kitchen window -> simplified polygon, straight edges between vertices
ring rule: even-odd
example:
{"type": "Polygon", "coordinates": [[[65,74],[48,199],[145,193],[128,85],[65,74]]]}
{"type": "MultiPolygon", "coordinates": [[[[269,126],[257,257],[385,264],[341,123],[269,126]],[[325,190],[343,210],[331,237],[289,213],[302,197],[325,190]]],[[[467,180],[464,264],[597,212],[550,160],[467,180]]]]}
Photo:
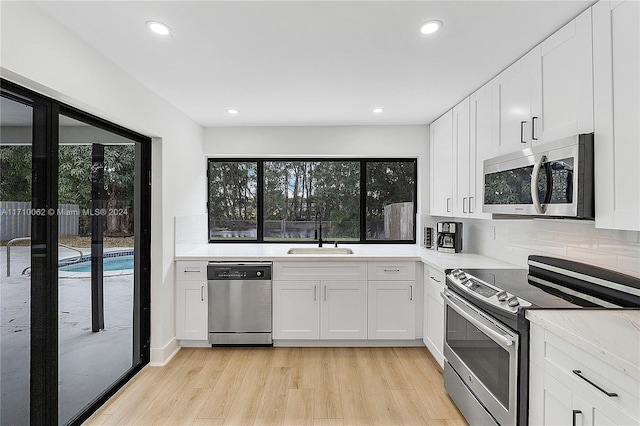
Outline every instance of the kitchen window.
{"type": "Polygon", "coordinates": [[[415,243],[416,189],[416,159],[272,159],[268,160],[246,159],[208,159],[208,182],[209,242],[315,242],[321,235],[324,242],[356,242],[415,243]]]}

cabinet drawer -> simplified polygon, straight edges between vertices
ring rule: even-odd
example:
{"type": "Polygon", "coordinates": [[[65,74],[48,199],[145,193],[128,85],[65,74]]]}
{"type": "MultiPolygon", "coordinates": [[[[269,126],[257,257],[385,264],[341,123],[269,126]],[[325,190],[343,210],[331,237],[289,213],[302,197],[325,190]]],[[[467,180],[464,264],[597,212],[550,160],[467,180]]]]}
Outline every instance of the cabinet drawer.
{"type": "Polygon", "coordinates": [[[408,280],[413,281],[415,278],[416,262],[368,262],[368,280],[383,280],[387,281],[392,280],[392,281],[399,280],[408,280]]]}
{"type": "Polygon", "coordinates": [[[582,398],[602,407],[604,412],[609,411],[613,417],[618,410],[629,414],[635,419],[640,419],[640,388],[636,380],[553,334],[545,331],[544,360],[544,369],[555,377],[563,377],[562,382],[582,398]],[[607,396],[604,391],[617,394],[617,396],[607,396]]]}
{"type": "Polygon", "coordinates": [[[344,262],[340,261],[328,262],[323,261],[321,262],[273,262],[273,280],[285,280],[289,281],[296,280],[324,280],[322,281],[366,280],[366,262],[344,262]]]}
{"type": "Polygon", "coordinates": [[[207,280],[207,262],[199,261],[177,261],[176,264],[176,281],[182,281],[207,280]]]}
{"type": "Polygon", "coordinates": [[[442,290],[445,286],[445,277],[444,273],[435,270],[431,268],[426,268],[425,279],[425,285],[432,285],[430,286],[438,287],[442,290]]]}

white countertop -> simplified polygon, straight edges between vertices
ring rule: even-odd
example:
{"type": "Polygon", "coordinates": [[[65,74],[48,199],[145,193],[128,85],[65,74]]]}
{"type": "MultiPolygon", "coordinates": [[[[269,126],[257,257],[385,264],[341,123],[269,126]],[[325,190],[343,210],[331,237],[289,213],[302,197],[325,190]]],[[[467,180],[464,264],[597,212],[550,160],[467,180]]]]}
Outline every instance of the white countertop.
{"type": "Polygon", "coordinates": [[[640,310],[586,310],[528,310],[526,316],[531,322],[539,325],[548,331],[562,338],[615,368],[640,381],[640,310]]]}
{"type": "MultiPolygon", "coordinates": [[[[521,268],[519,266],[480,255],[463,252],[455,254],[448,254],[410,244],[340,244],[339,247],[347,247],[353,250],[353,254],[320,254],[291,255],[286,253],[290,248],[317,247],[317,244],[253,244],[249,243],[217,244],[204,244],[176,253],[175,260],[221,260],[225,261],[242,260],[305,261],[351,261],[374,260],[383,261],[393,260],[420,261],[439,270],[451,268],[521,268]]],[[[331,243],[326,247],[333,247],[331,243]]]]}

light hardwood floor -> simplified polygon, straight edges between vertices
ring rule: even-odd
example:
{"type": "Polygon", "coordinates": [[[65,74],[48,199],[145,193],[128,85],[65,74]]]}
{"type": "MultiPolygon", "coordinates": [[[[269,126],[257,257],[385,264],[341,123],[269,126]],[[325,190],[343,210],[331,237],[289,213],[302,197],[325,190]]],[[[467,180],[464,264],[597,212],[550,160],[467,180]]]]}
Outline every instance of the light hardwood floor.
{"type": "Polygon", "coordinates": [[[425,348],[182,348],[167,366],[145,368],[84,424],[90,425],[240,425],[466,425],[465,421],[445,391],[441,369],[425,348]]]}

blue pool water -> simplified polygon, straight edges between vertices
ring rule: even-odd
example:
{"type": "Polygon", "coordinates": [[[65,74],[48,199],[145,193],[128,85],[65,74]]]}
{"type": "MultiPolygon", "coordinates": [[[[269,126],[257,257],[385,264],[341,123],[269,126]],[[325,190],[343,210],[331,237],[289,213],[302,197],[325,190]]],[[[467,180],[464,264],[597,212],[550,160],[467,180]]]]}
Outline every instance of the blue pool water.
{"type": "MultiPolygon", "coordinates": [[[[114,271],[134,269],[134,257],[133,255],[105,258],[103,259],[103,271],[114,271]]],[[[87,261],[82,261],[78,263],[65,266],[59,268],[60,271],[71,272],[91,272],[91,263],[89,258],[87,261]]]]}

